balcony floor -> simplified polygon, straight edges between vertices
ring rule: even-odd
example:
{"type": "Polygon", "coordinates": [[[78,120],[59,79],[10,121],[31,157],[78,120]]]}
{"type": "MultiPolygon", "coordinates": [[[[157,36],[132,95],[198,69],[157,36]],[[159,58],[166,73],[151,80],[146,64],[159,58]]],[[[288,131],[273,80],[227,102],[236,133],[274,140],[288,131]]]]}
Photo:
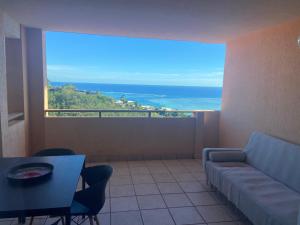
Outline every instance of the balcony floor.
{"type": "MultiPolygon", "coordinates": [[[[248,225],[250,224],[237,210],[233,209],[223,197],[209,188],[206,184],[205,177],[199,160],[156,160],[152,161],[133,161],[109,162],[115,170],[107,188],[107,198],[106,203],[99,216],[101,225],[184,225],[189,224],[228,225],[248,225]]],[[[55,221],[55,218],[38,217],[34,221],[34,225],[49,225],[55,221]]],[[[0,225],[13,225],[18,222],[15,220],[1,220],[0,225]]],[[[89,225],[88,221],[84,221],[84,225],[89,225]]]]}

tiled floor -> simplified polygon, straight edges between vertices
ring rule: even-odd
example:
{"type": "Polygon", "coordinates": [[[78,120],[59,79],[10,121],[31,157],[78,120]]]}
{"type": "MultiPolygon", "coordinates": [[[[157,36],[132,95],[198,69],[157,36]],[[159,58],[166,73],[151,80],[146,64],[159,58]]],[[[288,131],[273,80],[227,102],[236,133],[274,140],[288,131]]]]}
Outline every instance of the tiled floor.
{"type": "MultiPolygon", "coordinates": [[[[243,216],[231,207],[228,204],[220,195],[209,188],[206,184],[204,174],[199,160],[156,160],[154,161],[134,161],[114,162],[108,163],[113,166],[114,172],[107,188],[107,198],[105,206],[98,215],[101,225],[197,225],[201,224],[214,225],[250,225],[243,216]]],[[[36,219],[34,225],[50,225],[53,219],[42,218],[36,219]]],[[[0,225],[14,225],[16,220],[0,221],[0,225]]],[[[88,220],[84,224],[88,225],[88,220]]]]}

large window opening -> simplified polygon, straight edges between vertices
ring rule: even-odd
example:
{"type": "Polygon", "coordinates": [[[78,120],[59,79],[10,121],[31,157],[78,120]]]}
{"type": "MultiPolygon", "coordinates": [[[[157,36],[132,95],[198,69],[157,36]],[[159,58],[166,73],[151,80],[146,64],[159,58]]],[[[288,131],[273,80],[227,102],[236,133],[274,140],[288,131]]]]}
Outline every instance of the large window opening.
{"type": "Polygon", "coordinates": [[[57,111],[48,113],[53,116],[149,116],[148,111],[152,111],[152,116],[185,116],[189,114],[185,111],[204,110],[221,110],[221,104],[225,51],[225,44],[209,44],[196,42],[118,37],[56,32],[46,32],[46,50],[48,85],[48,107],[57,111]]]}

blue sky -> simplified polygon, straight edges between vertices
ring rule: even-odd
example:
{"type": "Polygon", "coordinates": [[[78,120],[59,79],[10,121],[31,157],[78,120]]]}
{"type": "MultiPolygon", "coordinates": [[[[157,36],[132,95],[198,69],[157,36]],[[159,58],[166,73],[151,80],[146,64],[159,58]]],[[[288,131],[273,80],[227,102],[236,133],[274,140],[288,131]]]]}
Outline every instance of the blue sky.
{"type": "Polygon", "coordinates": [[[223,74],[226,48],[224,44],[209,44],[194,42],[167,40],[150,39],[104,36],[70,33],[52,32],[46,32],[46,51],[48,79],[51,81],[70,82],[104,83],[125,84],[173,85],[184,86],[214,86],[221,87],[223,82],[223,74]]]}

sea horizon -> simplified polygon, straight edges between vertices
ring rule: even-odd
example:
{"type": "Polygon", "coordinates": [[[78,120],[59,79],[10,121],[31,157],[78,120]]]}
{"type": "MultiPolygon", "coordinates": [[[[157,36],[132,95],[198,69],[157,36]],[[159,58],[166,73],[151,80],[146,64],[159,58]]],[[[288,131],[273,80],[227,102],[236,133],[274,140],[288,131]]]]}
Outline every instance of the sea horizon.
{"type": "Polygon", "coordinates": [[[124,96],[127,100],[136,102],[141,105],[179,110],[220,110],[221,108],[222,87],[211,87],[189,86],[167,85],[129,84],[115,84],[95,83],[73,82],[53,82],[49,82],[52,86],[57,87],[62,86],[67,84],[74,85],[76,89],[82,91],[99,92],[107,96],[112,97],[118,100],[124,96]]]}

